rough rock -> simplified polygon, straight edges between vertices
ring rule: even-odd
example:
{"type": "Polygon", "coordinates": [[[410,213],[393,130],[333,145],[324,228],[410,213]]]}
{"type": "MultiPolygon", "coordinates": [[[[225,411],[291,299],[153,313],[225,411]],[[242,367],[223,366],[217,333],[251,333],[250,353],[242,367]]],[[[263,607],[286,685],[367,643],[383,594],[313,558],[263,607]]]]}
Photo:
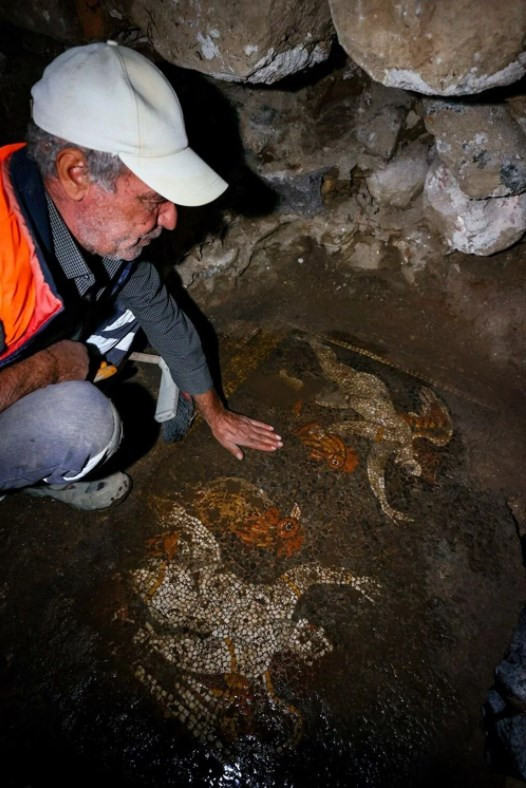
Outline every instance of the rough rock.
{"type": "Polygon", "coordinates": [[[414,284],[420,274],[427,269],[436,268],[436,264],[441,255],[442,250],[438,239],[431,233],[429,227],[409,227],[401,238],[393,239],[392,244],[400,252],[400,270],[406,281],[410,284],[414,284]]]}
{"type": "Polygon", "coordinates": [[[206,236],[200,244],[192,247],[176,268],[184,287],[189,288],[203,281],[209,290],[213,290],[215,277],[221,275],[236,278],[249,266],[254,256],[280,226],[281,219],[274,215],[267,218],[251,220],[240,217],[225,216],[223,231],[218,234],[215,230],[206,236]]]}
{"type": "Polygon", "coordinates": [[[526,230],[526,193],[507,197],[498,197],[485,200],[473,200],[463,192],[451,171],[438,160],[430,166],[424,188],[424,203],[426,216],[444,238],[450,248],[465,253],[486,256],[507,248],[520,239],[526,230]]]}
{"type": "Polygon", "coordinates": [[[368,80],[361,70],[357,80],[343,68],[319,80],[316,84],[293,91],[280,90],[271,88],[264,91],[249,85],[222,84],[222,92],[237,112],[238,126],[247,164],[274,192],[277,198],[276,207],[303,216],[312,216],[323,208],[322,192],[334,191],[350,185],[351,173],[364,146],[355,139],[354,126],[363,79],[368,80]]]}
{"type": "Polygon", "coordinates": [[[354,245],[354,249],[349,256],[349,261],[352,267],[363,270],[378,270],[381,264],[382,260],[383,244],[378,240],[372,238],[367,240],[359,241],[354,245]]]}
{"type": "Polygon", "coordinates": [[[329,195],[330,203],[314,216],[308,217],[295,212],[276,211],[264,218],[250,219],[237,215],[226,219],[222,232],[216,230],[197,246],[192,247],[177,268],[185,286],[192,288],[200,283],[208,290],[214,289],[216,274],[220,274],[222,281],[235,280],[249,266],[267,278],[272,270],[272,260],[277,252],[289,251],[293,253],[300,238],[306,237],[341,265],[357,270],[372,271],[388,268],[399,272],[411,285],[427,269],[437,267],[437,260],[442,261],[447,245],[424,223],[422,200],[417,199],[406,209],[379,206],[372,202],[364,182],[358,191],[347,197],[329,195]]]}
{"type": "Polygon", "coordinates": [[[275,252],[293,250],[301,237],[306,237],[343,265],[353,269],[398,271],[411,284],[428,268],[436,268],[448,246],[424,223],[421,191],[428,166],[428,157],[432,139],[425,129],[413,97],[405,92],[372,83],[360,68],[346,66],[307,86],[291,92],[273,87],[264,90],[248,85],[223,83],[221,91],[235,111],[245,162],[259,181],[271,186],[280,199],[278,211],[275,204],[263,217],[254,219],[237,216],[226,221],[224,228],[187,253],[178,270],[187,286],[213,288],[216,273],[224,281],[233,280],[248,267],[269,277],[275,252]],[[391,162],[369,151],[356,137],[363,118],[382,126],[382,111],[386,106],[401,110],[395,138],[380,148],[384,156],[390,155],[396,143],[397,151],[391,162]],[[386,190],[372,199],[366,182],[373,173],[378,173],[379,188],[386,190]]]}
{"type": "Polygon", "coordinates": [[[213,76],[218,79],[270,84],[324,61],[328,56],[334,32],[326,0],[305,0],[301,5],[291,0],[267,0],[257,3],[245,0],[219,4],[209,0],[103,0],[103,4],[110,14],[125,20],[147,32],[154,47],[168,62],[213,76]]]}
{"type": "Polygon", "coordinates": [[[25,29],[48,36],[52,38],[74,44],[93,39],[102,39],[110,37],[116,28],[110,16],[104,10],[97,0],[48,0],[44,3],[36,3],[32,0],[18,0],[14,3],[0,4],[0,21],[6,21],[25,29]]]}
{"type": "Polygon", "coordinates": [[[526,72],[526,54],[524,42],[526,31],[526,3],[515,0],[502,0],[498,4],[491,0],[427,0],[423,2],[406,0],[329,0],[335,27],[341,44],[351,58],[372,77],[385,85],[419,92],[447,96],[478,93],[487,89],[510,84],[520,79],[526,72]]]}
{"type": "Polygon", "coordinates": [[[303,216],[312,216],[323,209],[322,188],[324,178],[331,168],[325,167],[314,171],[296,174],[284,171],[274,173],[264,178],[277,195],[279,200],[278,207],[282,210],[291,211],[303,216]]]}
{"type": "Polygon", "coordinates": [[[413,198],[422,191],[429,166],[430,158],[430,149],[428,141],[415,140],[403,146],[397,154],[390,162],[378,169],[366,178],[367,187],[370,193],[379,204],[391,205],[400,208],[406,208],[413,198]]]}
{"type": "Polygon", "coordinates": [[[488,693],[484,709],[485,728],[488,735],[488,751],[493,765],[500,770],[526,780],[526,608],[523,609],[511,643],[505,657],[495,670],[495,685],[488,693]]]}
{"type": "MultiPolygon", "coordinates": [[[[369,78],[360,70],[339,69],[317,81],[315,85],[294,90],[266,89],[245,85],[223,83],[220,89],[237,112],[239,131],[244,149],[255,155],[260,173],[270,175],[275,172],[285,170],[308,172],[326,166],[335,166],[337,160],[352,147],[357,148],[354,130],[364,79],[368,82],[369,78]]],[[[355,155],[350,157],[352,167],[355,162],[355,155]]]]}
{"type": "Polygon", "coordinates": [[[526,135],[526,95],[517,95],[510,98],[506,101],[506,105],[510,114],[519,125],[526,135]]]}
{"type": "Polygon", "coordinates": [[[354,122],[356,139],[372,154],[379,156],[384,159],[390,159],[396,147],[399,135],[413,100],[405,91],[392,89],[373,83],[368,90],[363,91],[354,122]]]}
{"type": "Polygon", "coordinates": [[[424,122],[429,132],[435,136],[437,153],[442,162],[452,171],[463,192],[473,199],[485,199],[489,197],[502,197],[520,193],[526,190],[526,135],[520,125],[509,113],[506,105],[488,104],[476,105],[436,100],[427,100],[423,102],[426,111],[424,122]]]}

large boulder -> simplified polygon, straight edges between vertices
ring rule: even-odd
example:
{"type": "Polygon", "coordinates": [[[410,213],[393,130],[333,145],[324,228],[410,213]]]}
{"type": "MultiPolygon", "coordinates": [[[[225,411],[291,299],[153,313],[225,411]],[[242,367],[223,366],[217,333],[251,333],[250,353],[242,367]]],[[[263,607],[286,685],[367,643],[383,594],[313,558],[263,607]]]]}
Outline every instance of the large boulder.
{"type": "Polygon", "coordinates": [[[453,173],[463,192],[473,199],[508,196],[526,191],[526,135],[520,125],[510,114],[505,104],[485,104],[477,105],[439,100],[425,100],[424,105],[426,110],[425,121],[426,129],[435,136],[438,156],[453,173]]]}
{"type": "Polygon", "coordinates": [[[441,162],[437,159],[430,167],[424,187],[424,203],[426,216],[431,225],[435,227],[447,243],[450,249],[481,256],[488,256],[509,247],[520,239],[526,230],[526,193],[508,197],[492,198],[485,200],[473,200],[462,191],[452,172],[441,162]]]}
{"type": "Polygon", "coordinates": [[[335,27],[341,44],[346,51],[370,76],[387,86],[398,87],[423,93],[449,96],[476,93],[498,86],[511,84],[526,74],[526,3],[519,0],[436,0],[421,2],[405,0],[329,0],[335,27]]]}
{"type": "Polygon", "coordinates": [[[153,45],[162,57],[173,64],[208,74],[218,79],[270,84],[325,60],[328,56],[334,32],[326,0],[305,0],[300,4],[292,0],[265,0],[255,3],[250,0],[233,0],[227,3],[219,3],[213,0],[101,0],[110,15],[126,19],[146,32],[153,45]]]}

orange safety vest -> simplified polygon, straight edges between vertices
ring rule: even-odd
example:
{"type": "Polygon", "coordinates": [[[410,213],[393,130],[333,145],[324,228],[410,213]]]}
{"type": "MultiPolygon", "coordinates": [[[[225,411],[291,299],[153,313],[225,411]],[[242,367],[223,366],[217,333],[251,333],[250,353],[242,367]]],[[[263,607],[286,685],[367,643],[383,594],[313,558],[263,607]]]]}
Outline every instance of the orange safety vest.
{"type": "Polygon", "coordinates": [[[53,292],[49,284],[45,279],[41,268],[33,239],[18,204],[9,175],[9,157],[16,151],[23,147],[25,143],[17,143],[0,148],[0,318],[3,335],[3,347],[0,346],[0,362],[14,353],[44,328],[63,308],[62,302],[53,292]]]}

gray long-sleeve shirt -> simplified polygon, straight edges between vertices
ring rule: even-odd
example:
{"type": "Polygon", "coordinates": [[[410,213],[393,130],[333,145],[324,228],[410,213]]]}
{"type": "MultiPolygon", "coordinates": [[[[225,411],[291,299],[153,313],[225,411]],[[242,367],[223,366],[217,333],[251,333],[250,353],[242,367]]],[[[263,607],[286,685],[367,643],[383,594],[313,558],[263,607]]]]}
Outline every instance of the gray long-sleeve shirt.
{"type": "Polygon", "coordinates": [[[152,264],[147,262],[139,262],[130,277],[118,292],[119,299],[134,313],[147,336],[150,343],[160,354],[167,364],[175,381],[181,390],[194,394],[203,393],[212,387],[212,380],[198,335],[192,323],[161,282],[158,272],[152,264]]]}
{"type": "Polygon", "coordinates": [[[66,277],[73,283],[80,296],[104,300],[110,294],[132,311],[144,331],[150,343],[166,362],[175,381],[180,389],[193,395],[203,393],[213,387],[213,383],[197,332],[191,321],[168,292],[153,264],[145,261],[127,263],[109,258],[101,258],[101,264],[107,277],[104,282],[98,281],[75,242],[52,201],[46,194],[56,256],[66,277]],[[122,273],[130,268],[130,272],[121,284],[122,273]]]}

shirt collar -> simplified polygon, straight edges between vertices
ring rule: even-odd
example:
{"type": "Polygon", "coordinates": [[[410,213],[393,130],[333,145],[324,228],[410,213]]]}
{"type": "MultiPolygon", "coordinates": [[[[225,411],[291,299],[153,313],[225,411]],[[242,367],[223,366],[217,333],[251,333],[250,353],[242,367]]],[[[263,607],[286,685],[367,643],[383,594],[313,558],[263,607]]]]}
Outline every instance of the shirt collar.
{"type": "MultiPolygon", "coordinates": [[[[46,191],[46,197],[55,253],[58,261],[67,279],[74,279],[78,291],[81,296],[85,295],[95,283],[95,277],[82,254],[50,196],[46,191]]],[[[102,263],[111,281],[115,277],[122,266],[122,260],[103,257],[102,263]]]]}

